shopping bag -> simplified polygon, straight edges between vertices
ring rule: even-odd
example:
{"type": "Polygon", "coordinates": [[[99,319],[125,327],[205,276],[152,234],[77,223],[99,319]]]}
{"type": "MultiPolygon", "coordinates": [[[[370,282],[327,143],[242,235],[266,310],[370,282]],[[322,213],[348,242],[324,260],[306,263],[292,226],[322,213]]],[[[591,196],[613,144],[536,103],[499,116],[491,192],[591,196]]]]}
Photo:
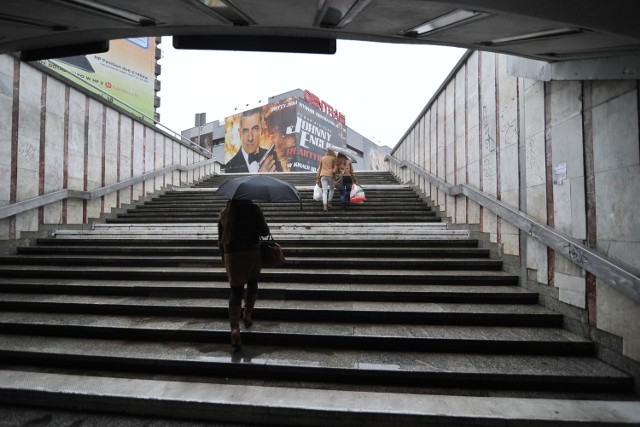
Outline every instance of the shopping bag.
{"type": "Polygon", "coordinates": [[[365,193],[362,187],[361,186],[356,184],[352,186],[350,198],[350,203],[361,203],[365,201],[366,200],[365,193]]]}
{"type": "Polygon", "coordinates": [[[313,196],[313,200],[316,201],[322,201],[322,188],[318,185],[316,184],[314,188],[313,196]]]}

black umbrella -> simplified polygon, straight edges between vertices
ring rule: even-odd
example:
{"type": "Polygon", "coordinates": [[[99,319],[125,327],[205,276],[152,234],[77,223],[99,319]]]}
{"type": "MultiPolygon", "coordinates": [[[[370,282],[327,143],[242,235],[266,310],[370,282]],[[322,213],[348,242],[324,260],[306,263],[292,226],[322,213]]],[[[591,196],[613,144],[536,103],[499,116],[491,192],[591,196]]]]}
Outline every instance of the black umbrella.
{"type": "Polygon", "coordinates": [[[268,202],[278,202],[295,201],[299,202],[302,207],[299,191],[291,184],[282,180],[274,178],[270,176],[261,174],[249,175],[231,179],[223,183],[218,189],[215,194],[218,196],[226,197],[232,199],[239,199],[260,200],[268,202]]]}

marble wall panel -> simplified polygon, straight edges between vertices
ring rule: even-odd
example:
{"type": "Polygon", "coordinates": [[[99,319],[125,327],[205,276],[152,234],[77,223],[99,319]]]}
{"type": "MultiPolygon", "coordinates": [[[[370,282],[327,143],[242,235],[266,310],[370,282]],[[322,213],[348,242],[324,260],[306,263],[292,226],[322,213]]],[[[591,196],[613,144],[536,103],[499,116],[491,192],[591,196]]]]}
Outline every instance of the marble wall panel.
{"type": "Polygon", "coordinates": [[[104,196],[104,211],[109,213],[111,209],[117,207],[117,194],[115,191],[104,196]]]}
{"type": "Polygon", "coordinates": [[[638,213],[640,209],[640,164],[636,166],[602,172],[596,175],[596,219],[597,241],[598,249],[614,259],[619,260],[640,270],[640,254],[639,250],[631,251],[632,247],[638,248],[640,240],[640,217],[638,213]]]}
{"type": "Polygon", "coordinates": [[[16,190],[16,200],[19,201],[26,200],[38,196],[39,184],[39,175],[37,170],[33,171],[28,169],[24,169],[18,168],[18,175],[17,180],[18,184],[16,190]]]}
{"type": "Polygon", "coordinates": [[[39,128],[40,118],[39,114],[41,106],[42,82],[42,75],[35,69],[22,63],[20,71],[19,96],[20,112],[19,135],[29,138],[38,138],[39,134],[39,128]],[[36,113],[35,117],[33,114],[34,110],[36,113]]]}
{"type": "Polygon", "coordinates": [[[599,328],[619,336],[623,336],[623,354],[637,361],[640,360],[640,317],[640,303],[633,301],[610,286],[597,280],[597,320],[599,328]]]}
{"type": "Polygon", "coordinates": [[[123,115],[120,121],[120,156],[119,154],[120,170],[119,174],[121,180],[127,179],[132,177],[131,173],[132,163],[131,153],[132,145],[131,131],[132,121],[131,119],[123,115]]]}
{"type": "MultiPolygon", "coordinates": [[[[503,196],[506,192],[519,192],[519,147],[516,145],[510,145],[501,148],[500,153],[500,169],[499,167],[501,190],[501,200],[505,200],[503,196]]],[[[518,198],[515,201],[517,208],[518,204],[518,198]]],[[[509,202],[513,205],[514,201],[513,200],[509,202]]]]}
{"type": "MultiPolygon", "coordinates": [[[[155,135],[150,132],[146,132],[144,139],[144,149],[143,153],[144,159],[144,173],[152,172],[154,169],[154,163],[155,141],[155,135]]],[[[153,187],[152,183],[146,191],[151,191],[153,187]]]]}
{"type": "Polygon", "coordinates": [[[596,174],[606,171],[637,165],[639,156],[640,144],[638,144],[638,96],[637,91],[633,90],[610,100],[608,103],[593,107],[593,126],[594,166],[596,174]]]}
{"type": "Polygon", "coordinates": [[[565,121],[581,116],[582,112],[582,81],[552,81],[548,83],[550,86],[550,100],[551,108],[550,121],[549,125],[552,127],[565,121]]]}
{"type": "Polygon", "coordinates": [[[12,56],[4,54],[0,54],[0,74],[11,75],[13,74],[14,60],[12,56]]]}
{"type": "Polygon", "coordinates": [[[27,212],[22,213],[15,216],[16,220],[16,229],[19,230],[18,235],[22,232],[34,231],[38,231],[38,211],[34,209],[27,212]]]}
{"type": "Polygon", "coordinates": [[[519,256],[520,252],[520,240],[519,229],[506,221],[502,221],[501,226],[501,242],[503,246],[503,252],[508,255],[512,255],[519,256]]]}
{"type": "Polygon", "coordinates": [[[592,105],[595,106],[605,103],[621,95],[624,95],[637,89],[637,81],[631,80],[606,80],[604,81],[593,81],[592,96],[592,105]]]}
{"type": "Polygon", "coordinates": [[[0,111],[7,112],[6,114],[0,114],[0,165],[6,165],[10,164],[11,156],[11,140],[12,118],[12,114],[8,113],[12,111],[12,100],[0,94],[0,111]]]}
{"type": "Polygon", "coordinates": [[[555,285],[559,290],[559,301],[581,308],[586,308],[586,287],[584,278],[579,276],[565,274],[557,269],[554,273],[555,285]]]}
{"type": "Polygon", "coordinates": [[[102,212],[102,198],[98,198],[96,199],[90,200],[86,202],[86,215],[88,219],[99,218],[102,212]]]}
{"type": "MultiPolygon", "coordinates": [[[[104,106],[96,101],[94,100],[90,100],[89,105],[88,128],[88,156],[96,158],[102,158],[103,152],[103,140],[104,136],[103,127],[103,121],[104,106]]],[[[94,163],[90,167],[95,168],[94,163]]]]}
{"type": "Polygon", "coordinates": [[[105,160],[105,169],[104,173],[105,177],[105,185],[113,184],[118,182],[118,168],[119,164],[118,151],[118,119],[119,113],[113,110],[107,110],[106,121],[106,140],[110,142],[110,143],[105,144],[104,154],[105,160]]]}
{"type": "MultiPolygon", "coordinates": [[[[2,185],[0,188],[0,207],[10,204],[10,190],[9,185],[2,185]]],[[[0,164],[0,177],[11,177],[11,165],[6,165],[0,164]]],[[[0,143],[2,143],[1,139],[0,143]]]]}
{"type": "Polygon", "coordinates": [[[82,200],[78,199],[67,199],[67,224],[82,224],[84,217],[84,204],[82,200]]]}
{"type": "Polygon", "coordinates": [[[527,261],[526,259],[527,268],[535,271],[537,281],[542,284],[548,284],[547,247],[534,238],[526,235],[527,255],[527,261]]]}
{"type": "Polygon", "coordinates": [[[553,189],[555,227],[561,232],[577,239],[586,239],[586,218],[584,172],[584,159],[582,135],[582,115],[566,114],[567,120],[559,121],[550,129],[552,150],[552,166],[557,174],[566,172],[566,179],[559,179],[554,182],[553,189]]]}
{"type": "MultiPolygon", "coordinates": [[[[524,110],[525,142],[525,153],[524,166],[526,169],[527,187],[546,184],[546,164],[545,141],[544,87],[541,83],[531,86],[525,90],[525,99],[523,105],[524,110]]],[[[539,219],[544,219],[546,222],[546,214],[539,219]]]]}
{"type": "Polygon", "coordinates": [[[58,120],[62,121],[65,114],[65,94],[68,88],[62,82],[52,77],[47,77],[47,88],[46,106],[47,114],[58,117],[58,120]]]}
{"type": "Polygon", "coordinates": [[[62,201],[53,203],[43,207],[44,211],[43,222],[45,224],[63,224],[62,205],[62,201]]]}
{"type": "MultiPolygon", "coordinates": [[[[163,168],[165,166],[164,162],[165,142],[164,136],[161,134],[156,134],[155,154],[155,170],[163,168]]],[[[155,189],[158,190],[162,189],[164,185],[164,179],[161,175],[155,179],[155,189]]]]}

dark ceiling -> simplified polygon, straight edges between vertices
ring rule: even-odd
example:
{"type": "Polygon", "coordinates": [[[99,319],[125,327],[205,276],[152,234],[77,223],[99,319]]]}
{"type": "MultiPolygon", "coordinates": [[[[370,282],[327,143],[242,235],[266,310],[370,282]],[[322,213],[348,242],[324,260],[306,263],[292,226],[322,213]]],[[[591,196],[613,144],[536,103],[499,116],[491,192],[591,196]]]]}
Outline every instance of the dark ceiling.
{"type": "Polygon", "coordinates": [[[238,50],[330,51],[334,39],[346,39],[392,43],[429,44],[486,50],[546,61],[559,61],[639,54],[640,50],[640,28],[636,0],[481,0],[460,2],[420,0],[69,0],[6,0],[0,3],[0,53],[23,52],[30,59],[98,52],[107,40],[144,36],[192,36],[174,38],[174,42],[184,47],[219,47],[238,50]],[[427,22],[425,29],[418,28],[427,22]]]}

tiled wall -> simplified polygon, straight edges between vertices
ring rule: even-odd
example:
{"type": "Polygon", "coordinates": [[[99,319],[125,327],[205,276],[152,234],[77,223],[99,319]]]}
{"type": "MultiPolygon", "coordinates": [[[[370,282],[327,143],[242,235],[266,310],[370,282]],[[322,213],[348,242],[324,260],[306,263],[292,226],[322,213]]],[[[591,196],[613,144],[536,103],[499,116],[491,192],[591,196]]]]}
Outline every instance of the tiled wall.
{"type": "MultiPolygon", "coordinates": [[[[0,207],[63,189],[90,191],[175,164],[186,166],[205,160],[203,155],[192,150],[178,141],[150,127],[74,88],[9,55],[0,55],[0,195],[0,207]]],[[[193,182],[213,172],[214,164],[187,172],[173,172],[149,180],[93,200],[69,199],[0,220],[0,240],[20,238],[20,231],[37,231],[40,224],[82,224],[112,209],[139,199],[149,193],[167,186],[193,182]]]]}
{"type": "MultiPolygon", "coordinates": [[[[640,159],[638,81],[559,81],[545,82],[513,77],[507,74],[507,57],[486,52],[470,52],[437,94],[430,101],[392,153],[398,160],[410,160],[451,184],[469,184],[528,214],[579,242],[596,248],[601,253],[636,270],[640,270],[640,159]]],[[[448,196],[406,169],[398,169],[394,171],[402,180],[415,182],[451,221],[460,224],[477,224],[506,254],[525,257],[526,267],[536,273],[538,282],[557,287],[559,301],[584,310],[591,325],[624,338],[624,355],[640,360],[640,304],[633,302],[582,269],[487,210],[464,198],[448,196]]]]}

